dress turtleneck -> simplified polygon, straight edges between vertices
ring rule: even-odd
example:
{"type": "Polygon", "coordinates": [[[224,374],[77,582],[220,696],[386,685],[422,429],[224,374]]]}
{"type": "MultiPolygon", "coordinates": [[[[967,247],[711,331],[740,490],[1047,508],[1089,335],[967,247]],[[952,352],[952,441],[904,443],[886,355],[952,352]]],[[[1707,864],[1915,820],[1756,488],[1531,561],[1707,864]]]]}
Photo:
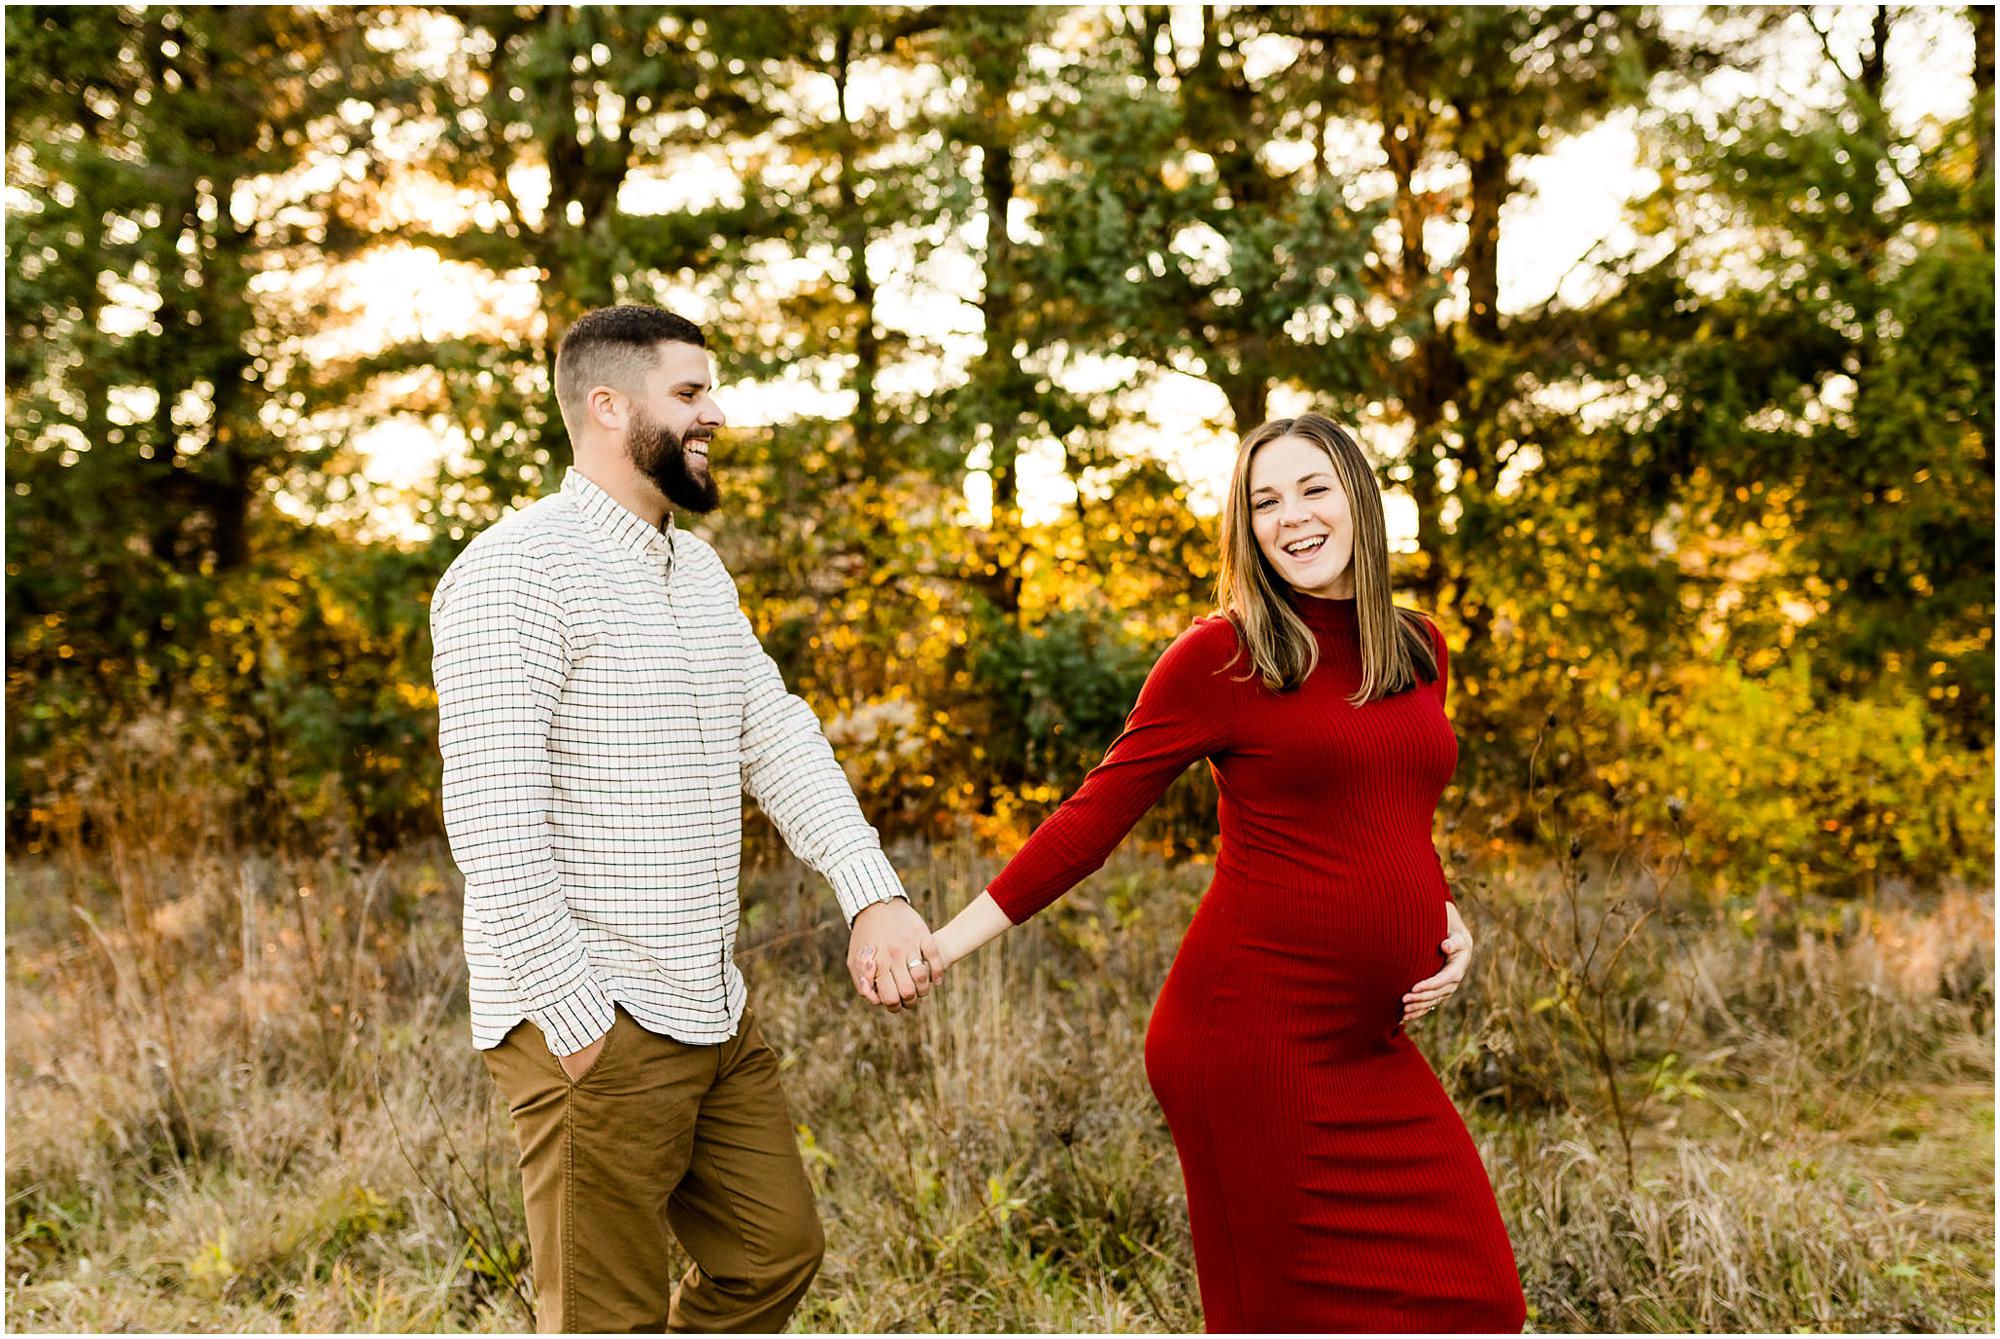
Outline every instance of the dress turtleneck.
{"type": "Polygon", "coordinates": [[[1327,598],[1292,590],[1290,599],[1308,627],[1317,633],[1350,632],[1357,628],[1356,598],[1352,597],[1327,598]]]}

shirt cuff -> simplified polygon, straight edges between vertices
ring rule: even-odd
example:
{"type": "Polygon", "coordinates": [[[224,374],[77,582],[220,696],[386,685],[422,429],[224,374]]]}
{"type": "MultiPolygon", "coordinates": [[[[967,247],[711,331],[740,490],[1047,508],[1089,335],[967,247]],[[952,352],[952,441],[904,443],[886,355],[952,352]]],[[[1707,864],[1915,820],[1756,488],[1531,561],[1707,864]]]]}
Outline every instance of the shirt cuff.
{"type": "Polygon", "coordinates": [[[587,973],[573,990],[529,1013],[530,1020],[536,1023],[552,1053],[559,1057],[577,1053],[608,1033],[616,1020],[613,1002],[587,973]]]}
{"type": "Polygon", "coordinates": [[[899,878],[885,854],[877,847],[855,853],[834,866],[827,874],[845,918],[850,926],[861,911],[877,903],[907,896],[899,878]]]}

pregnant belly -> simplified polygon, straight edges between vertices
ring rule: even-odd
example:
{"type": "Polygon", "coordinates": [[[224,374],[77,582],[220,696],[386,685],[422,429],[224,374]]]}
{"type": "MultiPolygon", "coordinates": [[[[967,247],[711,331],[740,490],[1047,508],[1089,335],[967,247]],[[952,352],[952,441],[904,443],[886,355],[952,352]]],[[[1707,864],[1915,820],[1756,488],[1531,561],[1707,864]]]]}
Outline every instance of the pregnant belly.
{"type": "Polygon", "coordinates": [[[1212,887],[1191,925],[1156,1004],[1148,1035],[1147,1064],[1157,1092],[1195,1070],[1222,1082],[1233,1072],[1267,1077],[1276,1070],[1380,1053],[1391,1046],[1400,1031],[1403,993],[1444,963],[1438,945],[1446,933],[1443,891],[1414,881],[1330,886],[1247,881],[1212,887]]]}

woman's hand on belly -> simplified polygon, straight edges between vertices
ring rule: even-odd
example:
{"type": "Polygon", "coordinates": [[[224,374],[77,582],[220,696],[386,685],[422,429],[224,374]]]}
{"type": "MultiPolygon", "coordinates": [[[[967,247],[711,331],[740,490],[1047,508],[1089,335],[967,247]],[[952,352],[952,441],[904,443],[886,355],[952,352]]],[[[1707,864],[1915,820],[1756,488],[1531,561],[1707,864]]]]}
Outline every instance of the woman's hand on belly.
{"type": "Polygon", "coordinates": [[[1440,944],[1440,951],[1446,956],[1446,963],[1438,973],[1417,983],[1403,996],[1404,1008],[1403,1021],[1405,1025],[1425,1015],[1455,992],[1469,968],[1473,943],[1455,904],[1447,900],[1446,907],[1448,934],[1440,944]]]}

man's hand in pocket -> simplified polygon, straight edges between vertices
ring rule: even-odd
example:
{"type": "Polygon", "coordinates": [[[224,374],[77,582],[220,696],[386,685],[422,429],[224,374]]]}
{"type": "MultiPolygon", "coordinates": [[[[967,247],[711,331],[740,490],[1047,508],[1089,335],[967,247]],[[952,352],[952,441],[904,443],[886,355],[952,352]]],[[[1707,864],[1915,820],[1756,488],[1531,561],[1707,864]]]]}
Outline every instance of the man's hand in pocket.
{"type": "Polygon", "coordinates": [[[595,1063],[606,1042],[609,1034],[607,1033],[580,1050],[567,1056],[558,1057],[560,1064],[572,1082],[580,1081],[595,1063]]]}

